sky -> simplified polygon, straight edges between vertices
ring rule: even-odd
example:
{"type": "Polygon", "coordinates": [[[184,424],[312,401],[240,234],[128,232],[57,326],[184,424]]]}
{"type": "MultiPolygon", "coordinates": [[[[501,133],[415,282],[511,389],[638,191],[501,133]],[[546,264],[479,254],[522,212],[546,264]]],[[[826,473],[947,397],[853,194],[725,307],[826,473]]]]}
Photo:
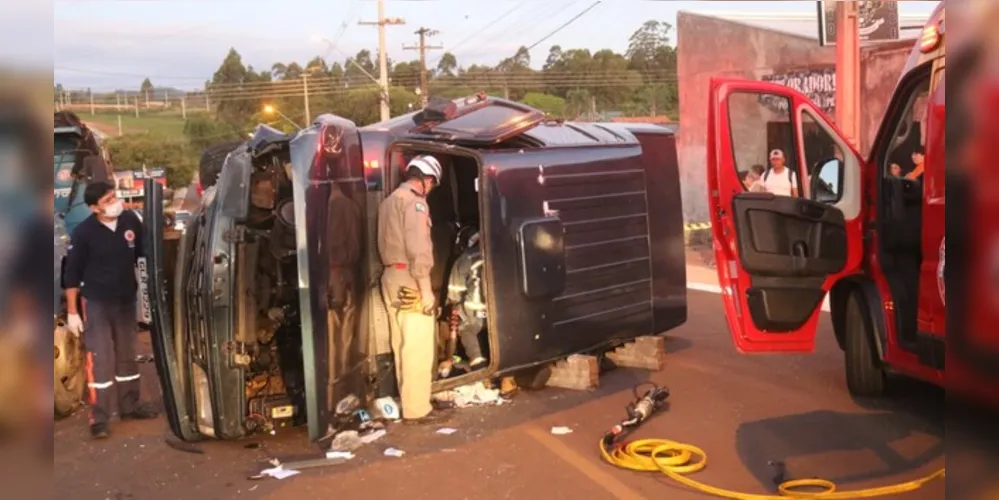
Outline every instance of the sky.
{"type": "MultiPolygon", "coordinates": [[[[245,63],[258,70],[269,69],[274,62],[304,62],[318,55],[340,63],[364,47],[376,54],[378,39],[377,26],[358,25],[358,21],[377,20],[377,4],[374,0],[55,0],[53,7],[54,35],[51,50],[55,81],[68,89],[108,90],[138,87],[146,76],[156,85],[188,89],[201,88],[217,68],[231,46],[237,50],[245,63]]],[[[417,59],[418,52],[401,48],[418,42],[414,31],[422,26],[440,31],[429,42],[455,54],[459,65],[495,64],[521,47],[533,45],[596,2],[597,6],[532,49],[532,66],[541,67],[550,47],[626,50],[629,36],[650,18],[675,25],[678,10],[727,16],[795,14],[814,17],[817,9],[815,1],[782,1],[760,2],[738,1],[596,0],[386,0],[386,17],[403,18],[406,25],[387,27],[388,56],[395,61],[417,59]]],[[[804,19],[793,23],[755,19],[746,21],[814,35],[818,28],[804,19]]],[[[936,1],[900,1],[903,25],[907,16],[928,16],[936,1]]],[[[442,50],[428,52],[428,66],[434,66],[442,50]]],[[[45,43],[25,51],[46,49],[45,43]]],[[[8,29],[18,29],[8,20],[8,29]]]]}

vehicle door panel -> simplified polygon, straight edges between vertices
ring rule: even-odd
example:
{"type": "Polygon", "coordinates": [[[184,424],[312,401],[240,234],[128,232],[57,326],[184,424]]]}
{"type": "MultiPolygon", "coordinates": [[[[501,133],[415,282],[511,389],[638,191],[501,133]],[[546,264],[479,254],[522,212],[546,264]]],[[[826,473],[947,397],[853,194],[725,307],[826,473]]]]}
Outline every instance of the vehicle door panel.
{"type": "Polygon", "coordinates": [[[805,352],[813,350],[815,331],[823,299],[836,279],[857,269],[862,257],[860,203],[860,158],[817,107],[800,94],[784,86],[764,82],[712,79],[708,127],[708,185],[716,261],[726,309],[726,318],[736,346],[742,352],[805,352]],[[796,186],[801,193],[820,192],[811,185],[821,186],[819,176],[839,168],[836,184],[839,197],[822,202],[802,197],[780,196],[769,193],[747,192],[736,168],[749,162],[764,162],[775,141],[752,128],[735,135],[733,127],[746,127],[745,113],[776,117],[774,109],[785,109],[788,121],[777,125],[789,127],[791,143],[779,142],[781,151],[786,151],[787,165],[802,181],[796,186]],[[835,141],[835,149],[847,156],[827,170],[823,161],[810,166],[802,125],[805,114],[835,141]],[[735,137],[749,137],[758,134],[758,150],[746,151],[744,142],[735,137]],[[730,106],[729,96],[747,94],[751,97],[730,106]],[[787,103],[786,109],[773,104],[781,100],[787,103]]]}
{"type": "Polygon", "coordinates": [[[366,390],[368,342],[358,314],[364,289],[363,257],[368,252],[364,224],[367,192],[360,139],[355,125],[350,121],[331,115],[322,115],[311,128],[298,135],[291,143],[294,207],[296,231],[303,361],[307,416],[310,440],[318,440],[327,434],[333,405],[350,393],[363,399],[366,390]]]}
{"type": "Polygon", "coordinates": [[[616,339],[653,331],[647,204],[640,149],[636,142],[629,145],[597,148],[570,148],[518,153],[491,153],[483,156],[487,174],[483,184],[485,224],[487,228],[485,260],[491,295],[490,329],[496,332],[501,370],[561,357],[616,339]]]}
{"type": "Polygon", "coordinates": [[[238,305],[239,262],[237,256],[242,237],[236,223],[245,220],[249,207],[249,187],[252,168],[250,154],[243,147],[231,152],[225,163],[216,186],[215,202],[208,208],[210,221],[198,236],[208,265],[189,284],[188,293],[194,303],[199,301],[204,320],[198,326],[202,331],[195,343],[201,342],[200,358],[193,361],[202,367],[209,381],[213,411],[215,436],[222,439],[236,439],[245,436],[241,415],[246,409],[245,366],[234,361],[235,357],[244,352],[250,332],[241,331],[237,326],[236,315],[240,313],[238,305]]]}
{"type": "Polygon", "coordinates": [[[149,285],[148,289],[151,316],[150,337],[168,423],[173,433],[185,441],[191,441],[199,438],[188,412],[189,396],[183,376],[186,357],[180,354],[176,347],[183,344],[184,330],[183,325],[175,324],[172,307],[168,299],[167,285],[172,278],[164,275],[163,186],[151,178],[143,182],[145,191],[143,245],[146,255],[149,285]]]}

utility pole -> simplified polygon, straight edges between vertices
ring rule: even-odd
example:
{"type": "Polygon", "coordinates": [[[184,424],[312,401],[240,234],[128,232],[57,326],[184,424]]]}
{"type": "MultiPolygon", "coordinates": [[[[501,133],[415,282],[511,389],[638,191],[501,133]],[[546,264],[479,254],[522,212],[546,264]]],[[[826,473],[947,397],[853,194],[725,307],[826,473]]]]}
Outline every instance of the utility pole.
{"type": "Polygon", "coordinates": [[[139,97],[140,96],[136,95],[135,100],[135,107],[134,105],[135,113],[135,117],[139,119],[139,97]]]}
{"type": "Polygon", "coordinates": [[[443,45],[431,46],[426,45],[426,38],[438,34],[438,30],[432,30],[422,27],[413,33],[419,35],[419,44],[416,46],[404,46],[404,50],[418,50],[420,55],[420,85],[422,106],[426,107],[428,100],[428,89],[426,59],[426,51],[443,49],[443,45]]]}
{"type": "Polygon", "coordinates": [[[377,25],[379,34],[379,64],[380,68],[379,83],[381,90],[381,121],[387,121],[391,116],[389,104],[389,89],[387,59],[386,46],[386,26],[391,25],[402,25],[406,22],[400,18],[386,18],[384,13],[385,9],[385,0],[378,0],[378,21],[374,22],[366,21],[359,22],[360,25],[377,25]]]}
{"type": "Polygon", "coordinates": [[[304,101],[304,108],[305,112],[306,126],[308,126],[311,122],[311,117],[309,101],[309,93],[307,80],[308,74],[303,72],[302,77],[303,81],[304,101]]]}
{"type": "Polygon", "coordinates": [[[858,8],[857,2],[840,1],[836,3],[836,100],[835,117],[838,127],[843,131],[847,138],[855,147],[859,145],[860,134],[859,129],[860,103],[860,50],[858,8]]]}
{"type": "Polygon", "coordinates": [[[95,114],[95,109],[94,98],[92,89],[88,89],[89,98],[90,102],[90,112],[93,117],[95,114]]]}
{"type": "Polygon", "coordinates": [[[118,136],[120,137],[124,134],[123,133],[122,119],[120,114],[117,115],[118,132],[118,136]]]}
{"type": "Polygon", "coordinates": [[[186,96],[182,96],[180,99],[181,108],[182,114],[182,118],[186,120],[187,116],[186,111],[186,96]]]}

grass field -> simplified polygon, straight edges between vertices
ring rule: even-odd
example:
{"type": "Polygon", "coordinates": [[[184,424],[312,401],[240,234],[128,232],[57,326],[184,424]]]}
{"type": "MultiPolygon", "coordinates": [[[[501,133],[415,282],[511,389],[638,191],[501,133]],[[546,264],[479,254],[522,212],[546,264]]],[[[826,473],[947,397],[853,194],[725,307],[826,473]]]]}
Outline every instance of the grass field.
{"type": "MultiPolygon", "coordinates": [[[[183,139],[183,130],[185,121],[180,112],[170,111],[152,111],[144,112],[140,109],[139,117],[135,116],[134,112],[130,113],[123,111],[120,115],[116,112],[98,111],[94,116],[87,112],[80,113],[80,118],[101,132],[111,137],[119,136],[118,117],[121,116],[121,134],[151,134],[170,139],[183,139]]],[[[188,113],[189,118],[195,113],[188,113]]]]}

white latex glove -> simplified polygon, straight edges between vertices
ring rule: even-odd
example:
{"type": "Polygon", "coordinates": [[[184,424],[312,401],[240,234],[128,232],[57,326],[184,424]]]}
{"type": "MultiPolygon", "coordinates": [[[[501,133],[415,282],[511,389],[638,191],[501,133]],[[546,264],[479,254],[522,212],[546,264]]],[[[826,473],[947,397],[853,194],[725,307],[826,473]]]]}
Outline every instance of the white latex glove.
{"type": "Polygon", "coordinates": [[[66,325],[68,330],[75,335],[78,336],[82,333],[84,326],[83,322],[81,318],[78,314],[69,314],[67,318],[67,323],[66,325]]]}

